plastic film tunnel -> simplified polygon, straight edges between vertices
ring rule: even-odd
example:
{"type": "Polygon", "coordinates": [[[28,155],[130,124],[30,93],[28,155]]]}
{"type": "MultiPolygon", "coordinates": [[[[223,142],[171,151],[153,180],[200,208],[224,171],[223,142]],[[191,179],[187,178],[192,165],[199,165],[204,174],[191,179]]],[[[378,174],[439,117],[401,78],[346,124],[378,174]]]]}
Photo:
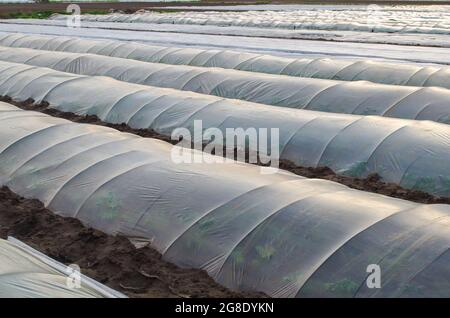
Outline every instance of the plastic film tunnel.
{"type": "Polygon", "coordinates": [[[233,289],[261,291],[275,297],[342,296],[350,297],[369,296],[385,297],[400,296],[449,297],[450,273],[448,268],[450,236],[450,209],[448,205],[423,205],[350,189],[343,185],[323,180],[303,178],[280,170],[277,174],[261,175],[259,167],[241,163],[177,164],[171,160],[171,152],[177,147],[161,141],[118,132],[106,127],[74,123],[35,112],[23,111],[11,105],[0,103],[0,182],[23,196],[39,199],[55,213],[80,219],[84,223],[109,233],[120,233],[132,238],[146,238],[169,260],[179,265],[205,269],[215,280],[233,289]],[[367,263],[381,264],[385,280],[381,289],[373,290],[365,287],[367,263]]]}
{"type": "MultiPolygon", "coordinates": [[[[80,288],[71,288],[67,283],[69,273],[66,266],[53,260],[14,238],[8,238],[7,241],[0,238],[0,298],[124,298],[125,296],[81,274],[80,288]]],[[[0,104],[0,112],[4,111],[4,104],[0,104]]]]}
{"type": "Polygon", "coordinates": [[[189,91],[221,97],[237,99],[276,106],[328,112],[367,115],[377,115],[408,119],[431,120],[450,124],[450,90],[439,88],[404,87],[369,83],[370,82],[348,82],[279,76],[231,70],[185,66],[172,66],[164,64],[142,62],[88,54],[44,51],[28,49],[0,48],[0,60],[52,68],[60,71],[95,76],[106,76],[128,82],[189,91]]]}
{"type": "MultiPolygon", "coordinates": [[[[326,166],[338,173],[364,178],[371,173],[378,173],[386,182],[393,182],[410,189],[415,189],[442,196],[450,196],[450,126],[427,121],[417,121],[378,117],[327,113],[276,107],[170,89],[158,88],[127,83],[104,77],[91,77],[65,73],[43,68],[14,63],[0,62],[0,95],[7,95],[17,100],[33,99],[37,102],[48,101],[52,107],[61,111],[98,116],[103,121],[114,123],[125,123],[134,128],[152,129],[161,134],[170,136],[175,128],[184,127],[190,131],[196,143],[209,142],[212,135],[195,136],[195,120],[202,120],[203,133],[210,127],[218,127],[226,140],[226,128],[254,128],[279,129],[279,147],[280,159],[291,161],[300,166],[326,166]]],[[[271,139],[267,135],[267,145],[271,146],[271,139]]]]}
{"type": "Polygon", "coordinates": [[[203,67],[215,67],[245,71],[310,78],[349,81],[367,81],[381,84],[426,87],[436,86],[450,89],[450,67],[442,66],[424,66],[409,64],[361,60],[357,61],[327,58],[291,58],[228,50],[209,50],[190,48],[185,48],[154,46],[138,43],[134,43],[106,40],[92,40],[60,36],[28,35],[13,33],[15,34],[0,34],[0,46],[20,47],[34,49],[80,53],[90,53],[100,55],[137,60],[146,62],[203,67]]]}
{"type": "MultiPolygon", "coordinates": [[[[330,30],[376,32],[388,32],[430,34],[450,34],[450,22],[446,14],[438,15],[437,10],[424,16],[424,12],[403,16],[403,19],[410,20],[408,24],[391,14],[377,15],[377,24],[368,22],[373,11],[363,8],[357,15],[351,10],[302,10],[282,12],[278,11],[249,11],[227,12],[213,11],[197,12],[193,11],[162,13],[151,12],[147,13],[125,14],[115,13],[104,15],[87,14],[82,16],[82,21],[96,22],[138,23],[149,24],[173,24],[230,27],[243,27],[248,35],[253,35],[252,28],[269,28],[293,30],[330,30]]],[[[65,15],[56,15],[51,18],[56,21],[65,19],[65,15]]]]}

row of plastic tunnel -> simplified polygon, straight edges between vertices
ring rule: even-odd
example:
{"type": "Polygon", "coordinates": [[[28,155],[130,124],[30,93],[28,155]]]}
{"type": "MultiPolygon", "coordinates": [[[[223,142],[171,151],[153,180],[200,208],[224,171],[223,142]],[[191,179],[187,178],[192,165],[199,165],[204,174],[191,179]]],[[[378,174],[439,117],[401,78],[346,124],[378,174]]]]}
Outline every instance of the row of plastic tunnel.
{"type": "MultiPolygon", "coordinates": [[[[111,13],[106,15],[88,14],[81,16],[83,22],[102,22],[130,24],[160,24],[198,26],[235,27],[245,29],[248,35],[257,34],[257,29],[313,30],[323,30],[398,33],[431,34],[435,35],[450,34],[450,22],[444,9],[428,11],[421,8],[417,10],[391,10],[387,7],[382,7],[383,15],[374,8],[361,6],[358,10],[319,10],[302,8],[302,10],[274,11],[215,11],[202,12],[198,11],[174,12],[167,13],[141,12],[134,14],[111,13]],[[377,23],[370,23],[372,16],[376,15],[377,23]]],[[[59,21],[67,19],[64,15],[56,14],[50,19],[59,21]]]]}
{"type": "Polygon", "coordinates": [[[8,240],[0,239],[0,298],[42,298],[47,297],[56,298],[125,298],[126,296],[80,273],[80,269],[74,266],[66,266],[52,259],[13,237],[8,237],[8,240]]]}
{"type": "MultiPolygon", "coordinates": [[[[120,234],[149,241],[168,260],[180,266],[205,269],[218,283],[235,290],[260,291],[275,297],[448,297],[450,288],[449,258],[450,228],[450,206],[443,204],[425,205],[356,190],[334,182],[301,177],[282,170],[263,175],[259,166],[237,162],[223,162],[203,152],[209,164],[173,162],[173,150],[191,156],[199,155],[198,151],[96,125],[81,124],[0,103],[0,182],[22,196],[39,199],[56,214],[78,218],[85,224],[111,234],[120,234]],[[367,267],[376,263],[383,269],[383,287],[373,289],[366,285],[367,267]]],[[[210,128],[218,128],[226,139],[226,128],[279,128],[280,158],[304,167],[328,167],[339,174],[362,178],[376,172],[386,182],[444,197],[450,197],[450,90],[449,69],[379,62],[353,62],[328,59],[294,59],[239,52],[157,47],[134,43],[16,34],[0,35],[0,94],[19,101],[47,102],[51,108],[80,115],[95,115],[103,122],[125,124],[137,129],[149,129],[168,137],[180,126],[194,132],[197,119],[201,121],[205,132],[210,128]]],[[[203,143],[211,137],[203,133],[194,143],[203,143]]]]}

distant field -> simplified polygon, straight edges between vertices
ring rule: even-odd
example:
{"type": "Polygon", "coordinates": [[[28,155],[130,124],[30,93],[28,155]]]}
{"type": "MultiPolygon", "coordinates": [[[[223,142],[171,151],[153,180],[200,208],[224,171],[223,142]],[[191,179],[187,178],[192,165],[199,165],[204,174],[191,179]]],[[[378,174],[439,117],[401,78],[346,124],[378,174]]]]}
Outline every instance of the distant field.
{"type": "MultiPolygon", "coordinates": [[[[69,3],[79,3],[83,14],[107,14],[111,9],[120,10],[126,13],[132,13],[141,9],[158,9],[166,11],[177,11],[177,6],[183,11],[189,11],[188,7],[192,6],[193,11],[200,10],[201,6],[230,6],[230,10],[236,10],[236,5],[283,4],[370,4],[375,3],[379,4],[394,5],[410,4],[419,5],[428,5],[437,4],[441,5],[450,4],[450,0],[438,1],[403,1],[381,0],[278,0],[274,1],[264,0],[250,0],[246,1],[228,0],[207,0],[191,1],[187,0],[161,1],[139,1],[117,0],[106,1],[96,0],[91,1],[87,0],[83,0],[69,3]]],[[[54,13],[59,13],[64,14],[69,1],[64,0],[58,1],[52,0],[48,3],[35,3],[31,0],[0,0],[0,18],[38,18],[43,19],[47,18],[54,13]]]]}
{"type": "MultiPolygon", "coordinates": [[[[122,10],[128,12],[136,11],[140,9],[164,7],[168,6],[173,7],[182,6],[184,11],[186,6],[195,6],[198,10],[198,6],[233,5],[272,4],[369,4],[373,3],[382,4],[410,4],[419,5],[442,4],[450,4],[450,0],[438,1],[405,1],[379,0],[278,0],[274,1],[264,0],[249,0],[245,1],[229,0],[223,0],[219,1],[215,0],[185,1],[184,0],[172,1],[129,1],[115,0],[104,2],[95,0],[93,1],[77,1],[81,6],[82,12],[86,13],[87,11],[98,10],[107,10],[111,9],[122,10]]],[[[52,11],[61,12],[65,10],[68,2],[58,1],[52,1],[49,3],[33,3],[27,0],[0,0],[0,17],[5,17],[8,13],[47,11],[52,11]]],[[[171,8],[173,11],[177,8],[171,8]]]]}
{"type": "MultiPolygon", "coordinates": [[[[10,3],[8,4],[0,3],[0,18],[45,18],[54,13],[64,13],[68,3],[56,2],[51,3],[10,3]]],[[[178,5],[174,2],[157,3],[139,2],[92,2],[88,3],[82,2],[84,3],[79,3],[81,7],[82,13],[106,13],[111,9],[121,10],[127,12],[133,12],[137,10],[154,6],[170,5],[173,6],[178,5]]]]}

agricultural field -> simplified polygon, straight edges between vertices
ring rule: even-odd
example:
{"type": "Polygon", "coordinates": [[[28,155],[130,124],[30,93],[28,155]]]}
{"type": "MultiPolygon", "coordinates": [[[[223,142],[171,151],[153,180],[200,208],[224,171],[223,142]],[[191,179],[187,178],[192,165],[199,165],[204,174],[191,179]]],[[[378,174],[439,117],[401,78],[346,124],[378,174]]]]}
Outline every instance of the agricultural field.
{"type": "Polygon", "coordinates": [[[78,4],[65,11],[66,3],[21,5],[24,9],[0,12],[0,115],[0,297],[193,298],[450,298],[450,5],[444,2],[360,3],[297,4],[293,1],[259,4],[250,1],[242,5],[201,1],[194,3],[113,4],[78,4]]]}

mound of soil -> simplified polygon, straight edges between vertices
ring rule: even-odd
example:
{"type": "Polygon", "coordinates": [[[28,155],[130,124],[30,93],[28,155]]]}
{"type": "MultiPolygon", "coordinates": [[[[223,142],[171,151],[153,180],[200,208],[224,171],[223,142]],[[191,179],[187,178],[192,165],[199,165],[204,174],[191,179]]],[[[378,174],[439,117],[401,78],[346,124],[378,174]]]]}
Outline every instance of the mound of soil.
{"type": "Polygon", "coordinates": [[[85,226],[79,221],[73,218],[64,218],[53,213],[45,208],[42,203],[37,200],[25,199],[13,193],[7,187],[1,187],[0,192],[0,237],[5,239],[9,236],[13,236],[62,263],[67,264],[76,264],[80,266],[82,273],[98,281],[131,297],[179,297],[184,298],[213,297],[217,298],[268,297],[259,293],[243,293],[233,292],[219,285],[202,270],[180,268],[161,259],[161,254],[147,246],[137,250],[126,237],[112,236],[85,226]]]}
{"type": "MultiPolygon", "coordinates": [[[[383,182],[378,174],[372,174],[364,179],[341,175],[337,175],[334,171],[327,167],[301,167],[288,160],[280,160],[279,167],[283,169],[304,177],[324,179],[343,184],[351,188],[371,192],[424,204],[450,204],[450,198],[434,196],[422,191],[406,189],[396,184],[383,182]]],[[[120,131],[131,133],[144,137],[155,138],[174,144],[179,143],[167,136],[162,135],[151,129],[134,129],[125,124],[114,124],[103,122],[97,117],[92,115],[86,116],[81,116],[73,113],[60,111],[49,107],[47,101],[36,105],[32,99],[21,102],[15,101],[6,96],[0,97],[0,100],[17,106],[23,109],[42,112],[53,116],[67,119],[74,122],[87,123],[111,127],[120,131]]],[[[246,159],[249,158],[247,154],[246,159]]]]}

